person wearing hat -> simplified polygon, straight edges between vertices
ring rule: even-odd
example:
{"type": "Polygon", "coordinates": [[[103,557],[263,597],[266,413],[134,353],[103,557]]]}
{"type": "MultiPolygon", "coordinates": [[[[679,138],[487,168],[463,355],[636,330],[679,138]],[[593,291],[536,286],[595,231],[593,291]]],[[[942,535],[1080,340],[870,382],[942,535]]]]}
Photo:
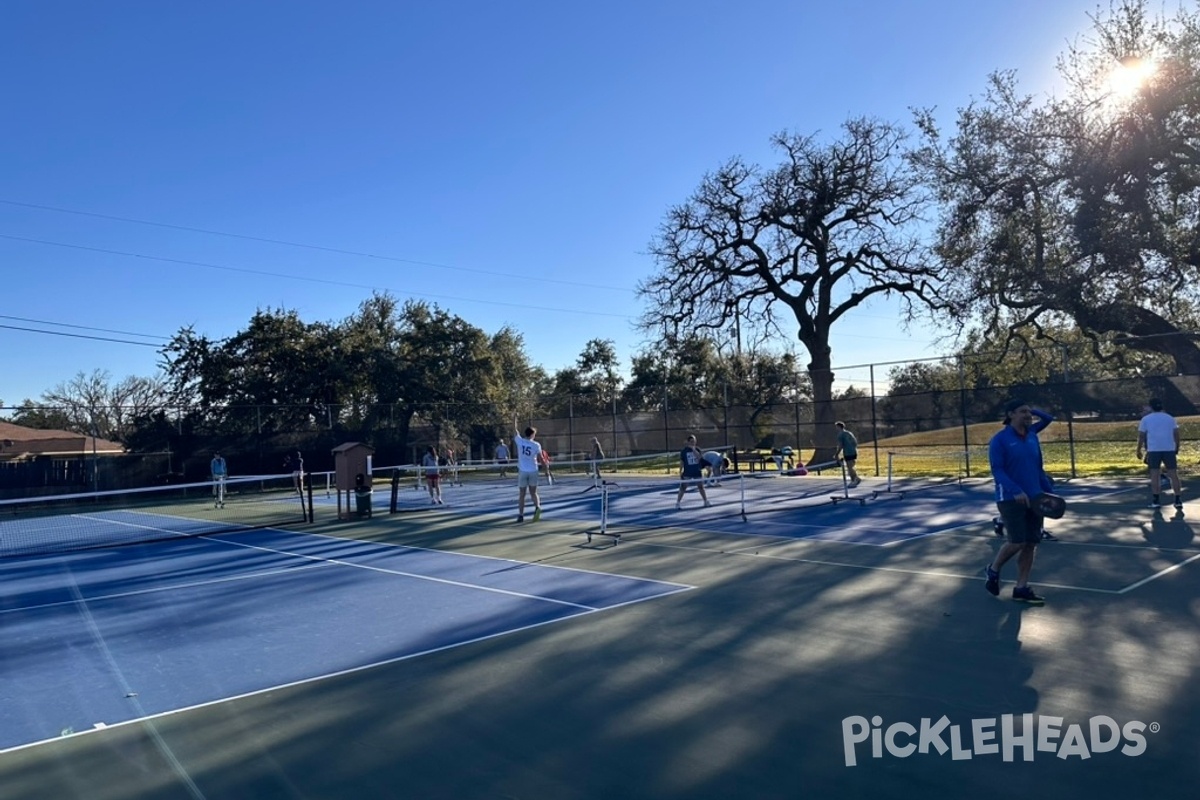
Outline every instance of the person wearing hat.
{"type": "Polygon", "coordinates": [[[1138,426],[1137,458],[1144,459],[1149,469],[1150,490],[1152,495],[1150,508],[1160,508],[1160,478],[1164,470],[1174,494],[1174,507],[1182,510],[1181,486],[1177,471],[1177,455],[1180,445],[1180,430],[1174,417],[1163,410],[1163,402],[1158,398],[1152,398],[1149,402],[1151,411],[1143,417],[1138,426]]]}
{"type": "Polygon", "coordinates": [[[1042,411],[1033,409],[1024,399],[1012,399],[1005,406],[1004,426],[989,441],[989,463],[995,483],[997,507],[1008,539],[986,568],[986,590],[994,596],[999,594],[1001,569],[1011,558],[1017,556],[1018,574],[1011,596],[1015,600],[1040,606],[1045,599],[1036,594],[1029,584],[1036,548],[1042,537],[1042,515],[1033,501],[1037,496],[1052,491],[1053,485],[1043,466],[1043,460],[1037,433],[1053,420],[1052,416],[1042,411]],[[1039,421],[1035,428],[1034,417],[1039,421]]]}

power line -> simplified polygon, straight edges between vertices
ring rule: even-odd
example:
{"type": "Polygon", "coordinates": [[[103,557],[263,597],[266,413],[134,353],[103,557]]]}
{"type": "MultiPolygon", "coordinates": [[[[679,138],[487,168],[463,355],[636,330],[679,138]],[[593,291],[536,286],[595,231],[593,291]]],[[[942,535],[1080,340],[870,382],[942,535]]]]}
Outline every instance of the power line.
{"type": "MultiPolygon", "coordinates": [[[[0,239],[10,240],[160,262],[291,280],[380,291],[380,287],[341,281],[303,276],[239,267],[233,267],[211,263],[155,256],[83,245],[78,245],[39,239],[0,234],[0,239]]],[[[540,311],[615,318],[628,320],[632,318],[627,315],[580,309],[570,309],[536,306],[525,303],[512,303],[490,300],[479,300],[454,296],[422,293],[405,292],[408,296],[501,306],[540,311]]]]}
{"type": "Polygon", "coordinates": [[[0,329],[6,329],[60,336],[71,338],[84,339],[149,347],[160,347],[160,345],[154,343],[117,339],[109,337],[103,337],[60,331],[43,330],[3,324],[0,324],[0,329]]]}
{"type": "MultiPolygon", "coordinates": [[[[246,235],[208,229],[138,219],[29,203],[0,199],[0,204],[33,209],[188,232],[291,247],[371,259],[473,273],[527,281],[528,276],[402,258],[271,238],[246,235]]],[[[583,283],[539,276],[539,283],[551,283],[584,288],[629,292],[629,288],[583,283]]]]}
{"type": "Polygon", "coordinates": [[[42,325],[47,325],[118,334],[129,336],[136,336],[140,337],[161,339],[165,341],[172,337],[167,336],[139,333],[66,323],[33,319],[6,315],[0,315],[0,319],[6,319],[42,325]]]}

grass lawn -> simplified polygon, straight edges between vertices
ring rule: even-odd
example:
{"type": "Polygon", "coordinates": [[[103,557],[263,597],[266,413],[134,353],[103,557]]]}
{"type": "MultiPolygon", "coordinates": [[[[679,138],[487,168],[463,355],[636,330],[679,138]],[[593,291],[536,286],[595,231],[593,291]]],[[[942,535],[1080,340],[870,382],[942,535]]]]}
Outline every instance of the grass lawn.
{"type": "MultiPolygon", "coordinates": [[[[1145,473],[1145,466],[1136,459],[1137,422],[1102,422],[1076,421],[1069,425],[1064,421],[1056,421],[1039,435],[1047,471],[1056,476],[1139,476],[1145,473]]],[[[964,469],[964,430],[960,427],[912,434],[881,440],[877,443],[881,457],[881,465],[886,466],[886,453],[892,450],[900,454],[894,460],[895,474],[903,476],[925,476],[953,475],[964,469]]],[[[1178,419],[1182,443],[1179,459],[1180,475],[1199,475],[1200,468],[1200,417],[1182,417],[1178,419]]],[[[988,442],[998,429],[996,423],[978,423],[965,428],[970,454],[970,474],[975,477],[988,474],[986,449],[988,442]]],[[[875,442],[860,443],[860,461],[871,463],[875,442]]]]}

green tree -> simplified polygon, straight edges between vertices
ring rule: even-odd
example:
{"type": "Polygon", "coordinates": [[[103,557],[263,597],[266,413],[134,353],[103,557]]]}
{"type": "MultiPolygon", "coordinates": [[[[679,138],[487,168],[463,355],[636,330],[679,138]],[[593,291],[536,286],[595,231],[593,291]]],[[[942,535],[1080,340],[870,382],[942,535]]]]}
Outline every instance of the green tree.
{"type": "Polygon", "coordinates": [[[348,399],[346,392],[348,368],[338,331],[328,323],[305,323],[294,310],[257,310],[245,329],[218,343],[196,335],[191,328],[183,328],[161,352],[171,400],[188,410],[195,421],[217,426],[229,433],[296,431],[333,422],[340,406],[348,399]]]}
{"type": "Polygon", "coordinates": [[[962,329],[977,325],[1003,350],[1005,340],[1032,331],[1043,339],[1073,325],[1090,337],[1170,357],[1181,372],[1200,373],[1200,351],[1189,331],[1196,329],[1200,277],[1200,136],[1194,121],[1200,117],[1200,27],[1195,13],[1180,9],[1173,18],[1150,19],[1145,1],[1128,0],[1095,17],[1091,37],[1066,52],[1061,67],[1073,90],[1066,96],[1040,102],[1020,91],[1014,72],[993,74],[984,96],[959,111],[953,136],[944,139],[930,111],[916,115],[925,140],[913,158],[937,192],[942,207],[935,252],[954,277],[947,289],[949,314],[962,329]],[[1153,63],[1159,66],[1128,91],[1117,91],[1112,77],[1153,63]]]}

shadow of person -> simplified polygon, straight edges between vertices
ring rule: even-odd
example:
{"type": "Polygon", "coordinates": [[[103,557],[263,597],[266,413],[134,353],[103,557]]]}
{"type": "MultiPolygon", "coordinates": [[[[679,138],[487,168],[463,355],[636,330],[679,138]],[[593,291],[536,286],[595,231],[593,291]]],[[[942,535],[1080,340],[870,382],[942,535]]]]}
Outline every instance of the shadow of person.
{"type": "Polygon", "coordinates": [[[1141,524],[1143,537],[1147,543],[1157,547],[1168,549],[1182,549],[1190,547],[1195,539],[1195,533],[1192,525],[1187,522],[1182,509],[1176,509],[1169,519],[1157,510],[1150,522],[1141,524]]]}

